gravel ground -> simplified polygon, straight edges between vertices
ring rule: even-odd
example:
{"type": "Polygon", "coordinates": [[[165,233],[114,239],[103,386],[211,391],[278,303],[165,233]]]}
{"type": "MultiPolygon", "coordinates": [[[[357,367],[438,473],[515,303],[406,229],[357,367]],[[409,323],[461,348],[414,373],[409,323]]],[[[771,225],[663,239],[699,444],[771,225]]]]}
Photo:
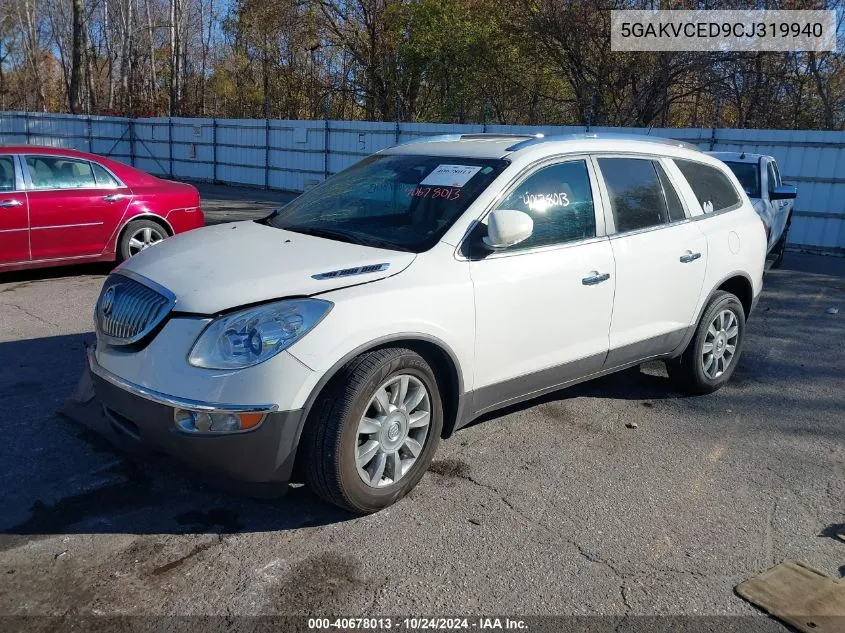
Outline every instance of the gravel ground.
{"type": "MultiPolygon", "coordinates": [[[[747,346],[731,384],[716,394],[691,399],[672,391],[661,364],[650,364],[488,416],[441,444],[430,472],[406,500],[376,515],[356,519],[322,503],[301,486],[279,501],[258,501],[229,495],[204,484],[191,472],[163,458],[129,459],[83,426],[56,415],[83,372],[83,342],[93,339],[91,310],[107,267],[51,270],[0,276],[0,458],[3,496],[0,505],[0,614],[237,615],[314,613],[353,616],[386,614],[751,615],[759,613],[734,594],[734,585],[783,560],[800,560],[836,578],[845,574],[845,544],[833,537],[837,524],[845,523],[845,434],[842,371],[845,366],[845,260],[789,254],[785,270],[769,272],[763,297],[749,324],[747,346]]],[[[228,212],[222,194],[212,216],[262,214],[240,206],[228,212]]],[[[758,615],[753,621],[763,630],[783,630],[775,622],[758,615]]]]}

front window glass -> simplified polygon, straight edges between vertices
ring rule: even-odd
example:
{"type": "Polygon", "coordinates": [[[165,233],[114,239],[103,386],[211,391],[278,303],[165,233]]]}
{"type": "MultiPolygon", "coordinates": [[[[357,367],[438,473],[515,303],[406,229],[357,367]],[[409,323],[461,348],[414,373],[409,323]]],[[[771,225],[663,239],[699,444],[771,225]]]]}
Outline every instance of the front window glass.
{"type": "Polygon", "coordinates": [[[515,250],[563,243],[595,237],[596,231],[592,192],[585,160],[575,160],[543,168],[523,180],[496,208],[526,212],[535,223],[531,237],[508,250],[515,250]]]}
{"type": "Polygon", "coordinates": [[[67,159],[59,157],[41,156],[27,156],[26,161],[32,183],[34,189],[61,189],[95,187],[96,183],[92,171],[91,164],[87,161],[67,159]]]}
{"type": "Polygon", "coordinates": [[[741,162],[725,162],[735,175],[748,196],[752,198],[759,198],[761,188],[760,183],[759,168],[757,163],[741,162]]]}
{"type": "Polygon", "coordinates": [[[8,192],[15,191],[15,176],[14,163],[12,157],[8,156],[0,156],[0,192],[8,192]]]}
{"type": "Polygon", "coordinates": [[[337,240],[402,251],[421,252],[432,247],[475,199],[501,172],[509,163],[503,160],[413,155],[375,155],[334,176],[261,221],[274,227],[337,240]]]}

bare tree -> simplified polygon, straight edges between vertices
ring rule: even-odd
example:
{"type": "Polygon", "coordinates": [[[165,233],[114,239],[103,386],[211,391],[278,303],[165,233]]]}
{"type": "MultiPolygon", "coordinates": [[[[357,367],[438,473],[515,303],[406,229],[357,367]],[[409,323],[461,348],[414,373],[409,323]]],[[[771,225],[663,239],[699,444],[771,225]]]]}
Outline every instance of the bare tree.
{"type": "Polygon", "coordinates": [[[84,26],[84,19],[83,0],[72,0],[73,29],[72,38],[71,75],[69,89],[69,106],[72,113],[78,114],[81,110],[81,96],[83,68],[84,26]]]}

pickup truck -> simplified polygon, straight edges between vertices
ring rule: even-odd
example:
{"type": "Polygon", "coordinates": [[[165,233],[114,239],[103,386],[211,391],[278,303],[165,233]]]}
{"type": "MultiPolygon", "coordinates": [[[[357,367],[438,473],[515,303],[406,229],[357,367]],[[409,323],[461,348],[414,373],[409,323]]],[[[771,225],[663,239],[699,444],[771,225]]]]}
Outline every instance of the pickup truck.
{"type": "Polygon", "coordinates": [[[777,163],[772,156],[742,152],[709,152],[709,154],[722,161],[733,171],[752,203],[754,208],[765,224],[768,241],[768,258],[773,260],[771,266],[777,269],[782,263],[795,199],[797,195],[797,187],[782,182],[777,163]]]}

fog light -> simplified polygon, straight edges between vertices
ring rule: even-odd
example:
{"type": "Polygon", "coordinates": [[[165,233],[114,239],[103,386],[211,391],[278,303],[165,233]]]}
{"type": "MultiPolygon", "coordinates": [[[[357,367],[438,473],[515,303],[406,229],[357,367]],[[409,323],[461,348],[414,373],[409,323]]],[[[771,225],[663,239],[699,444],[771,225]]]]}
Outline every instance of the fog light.
{"type": "Polygon", "coordinates": [[[177,408],[174,412],[174,421],[177,428],[182,431],[193,433],[229,433],[249,430],[258,426],[264,419],[264,414],[258,413],[236,413],[219,411],[205,412],[177,408]]]}

